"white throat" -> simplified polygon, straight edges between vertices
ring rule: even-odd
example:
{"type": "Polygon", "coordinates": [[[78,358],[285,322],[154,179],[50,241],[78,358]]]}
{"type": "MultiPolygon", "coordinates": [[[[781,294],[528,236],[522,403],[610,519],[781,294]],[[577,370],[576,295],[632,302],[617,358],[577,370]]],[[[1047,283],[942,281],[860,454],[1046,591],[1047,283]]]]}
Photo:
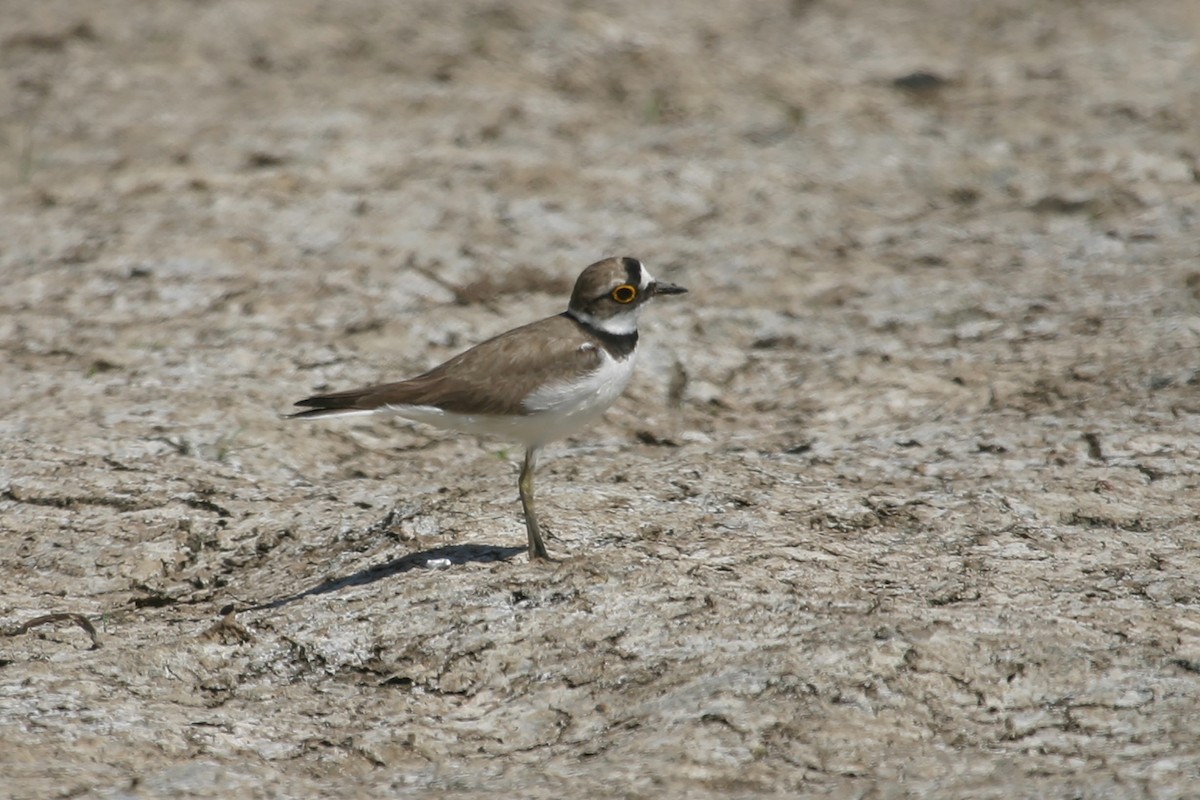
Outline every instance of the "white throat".
{"type": "Polygon", "coordinates": [[[625,335],[637,332],[637,324],[641,309],[640,305],[606,319],[599,319],[585,312],[574,310],[570,313],[579,321],[590,327],[611,335],[625,335]]]}

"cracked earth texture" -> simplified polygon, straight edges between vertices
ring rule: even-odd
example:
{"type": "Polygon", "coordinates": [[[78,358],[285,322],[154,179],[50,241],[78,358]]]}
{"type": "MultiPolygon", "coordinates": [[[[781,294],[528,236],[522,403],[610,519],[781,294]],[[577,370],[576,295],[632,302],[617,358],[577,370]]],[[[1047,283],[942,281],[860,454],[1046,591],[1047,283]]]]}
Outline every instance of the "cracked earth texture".
{"type": "Polygon", "coordinates": [[[0,442],[0,794],[11,798],[570,797],[1189,797],[1200,787],[1200,399],[1200,81],[1200,6],[1192,0],[961,3],[950,0],[607,3],[263,0],[42,2],[6,4],[0,51],[0,442]],[[512,448],[378,418],[299,424],[278,417],[307,393],[414,374],[495,333],[561,309],[575,274],[596,258],[627,253],[693,291],[647,311],[640,373],[602,425],[549,449],[538,476],[552,565],[526,563],[512,448]]]}

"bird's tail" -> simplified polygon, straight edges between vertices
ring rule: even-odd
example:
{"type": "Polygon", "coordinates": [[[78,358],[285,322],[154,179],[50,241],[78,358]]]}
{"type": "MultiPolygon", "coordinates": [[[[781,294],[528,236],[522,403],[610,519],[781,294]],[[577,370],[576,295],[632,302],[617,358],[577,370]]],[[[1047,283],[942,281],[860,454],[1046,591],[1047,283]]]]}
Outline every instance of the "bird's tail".
{"type": "Polygon", "coordinates": [[[297,407],[308,407],[306,410],[285,416],[290,419],[308,419],[370,414],[379,409],[375,406],[369,406],[363,402],[373,390],[354,390],[329,394],[313,396],[294,403],[297,407]]]}

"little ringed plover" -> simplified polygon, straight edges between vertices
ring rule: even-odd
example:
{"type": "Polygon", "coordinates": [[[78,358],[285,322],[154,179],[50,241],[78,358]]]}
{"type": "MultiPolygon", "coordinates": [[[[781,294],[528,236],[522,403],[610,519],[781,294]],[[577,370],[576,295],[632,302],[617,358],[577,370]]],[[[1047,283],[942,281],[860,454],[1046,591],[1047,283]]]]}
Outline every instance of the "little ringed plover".
{"type": "Polygon", "coordinates": [[[623,392],[633,372],[638,342],[637,321],[643,305],[658,295],[681,294],[688,290],[674,284],[657,281],[637,258],[606,258],[587,267],[578,277],[566,311],[491,338],[423,374],[407,380],[306,398],[294,404],[309,409],[289,416],[302,419],[380,413],[389,413],[438,427],[474,434],[488,434],[524,445],[525,453],[518,484],[527,530],[530,559],[548,559],[534,507],[533,477],[539,450],[549,442],[568,436],[595,421],[623,392]]]}

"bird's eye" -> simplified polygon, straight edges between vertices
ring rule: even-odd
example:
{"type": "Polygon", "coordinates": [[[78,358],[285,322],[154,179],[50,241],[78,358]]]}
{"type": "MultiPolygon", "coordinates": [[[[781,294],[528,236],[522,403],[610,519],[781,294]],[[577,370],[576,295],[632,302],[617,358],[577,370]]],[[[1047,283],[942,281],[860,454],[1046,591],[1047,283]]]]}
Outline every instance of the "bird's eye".
{"type": "Polygon", "coordinates": [[[632,302],[637,295],[637,288],[629,284],[623,284],[614,288],[611,294],[612,299],[619,303],[626,304],[632,302]]]}

